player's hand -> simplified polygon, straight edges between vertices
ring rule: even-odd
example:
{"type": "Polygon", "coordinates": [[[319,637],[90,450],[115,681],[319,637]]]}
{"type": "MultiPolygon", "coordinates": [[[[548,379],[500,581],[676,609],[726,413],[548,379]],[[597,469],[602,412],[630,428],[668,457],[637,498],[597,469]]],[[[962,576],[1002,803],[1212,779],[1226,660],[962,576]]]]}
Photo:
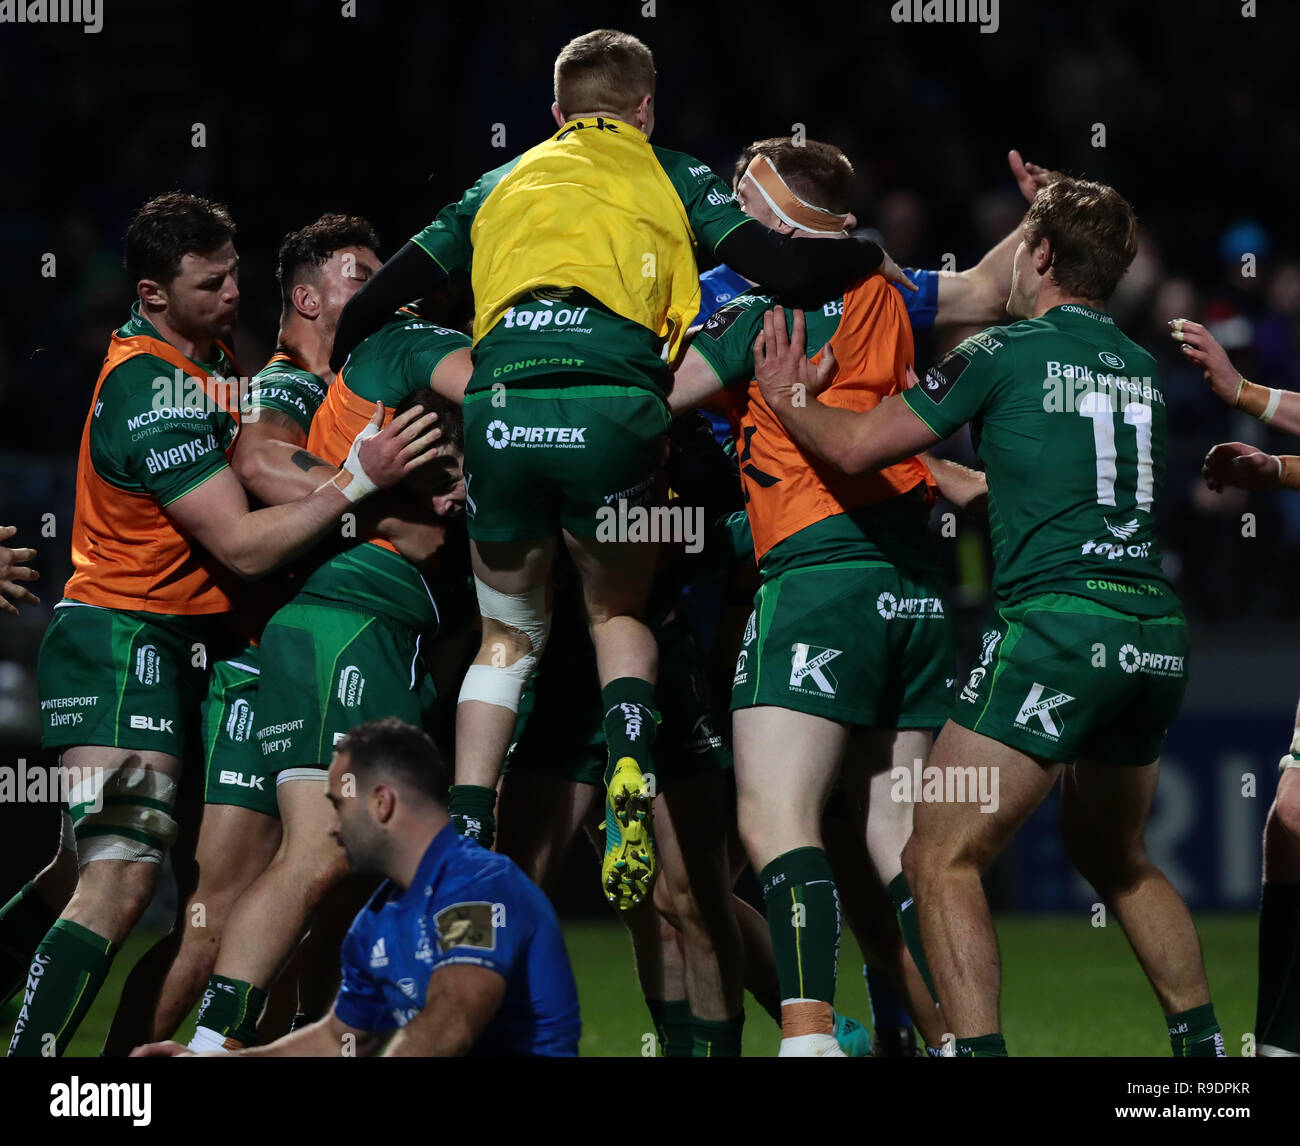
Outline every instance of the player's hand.
{"type": "Polygon", "coordinates": [[[1214,492],[1221,493],[1227,485],[1247,490],[1265,490],[1278,488],[1281,467],[1277,457],[1240,442],[1218,444],[1210,450],[1203,462],[1202,473],[1207,486],[1214,492]]]}
{"type": "Polygon", "coordinates": [[[435,457],[434,449],[442,432],[433,425],[438,420],[435,412],[422,413],[418,405],[396,417],[385,427],[381,428],[384,412],[383,404],[378,402],[370,422],[355,439],[343,468],[349,479],[341,488],[353,502],[377,489],[389,489],[412,471],[435,457]]]}
{"type": "Polygon", "coordinates": [[[882,261],[876,272],[883,276],[888,281],[899,284],[908,289],[914,291],[918,289],[915,283],[905,274],[888,253],[884,252],[882,247],[882,261]]]}
{"type": "Polygon", "coordinates": [[[1201,368],[1215,395],[1230,404],[1235,404],[1242,376],[1233,366],[1225,350],[1203,325],[1186,319],[1170,319],[1171,337],[1180,344],[1183,357],[1201,368]]]}
{"type": "Polygon", "coordinates": [[[1028,163],[1023,160],[1018,150],[1012,149],[1008,154],[1009,165],[1023,195],[1027,202],[1033,203],[1039,191],[1044,187],[1061,178],[1061,173],[1032,163],[1028,163]]]}
{"type": "Polygon", "coordinates": [[[129,1057],[196,1057],[193,1052],[189,1051],[185,1046],[173,1040],[148,1043],[137,1047],[131,1051],[129,1057]]]}
{"type": "Polygon", "coordinates": [[[803,310],[793,309],[792,329],[787,337],[784,309],[777,307],[765,312],[763,319],[763,330],[754,343],[755,376],[764,398],[774,410],[803,406],[829,385],[837,366],[831,345],[823,346],[821,363],[814,365],[806,356],[806,320],[803,310]]]}
{"type": "MultiPolygon", "coordinates": [[[[39,579],[39,573],[26,565],[36,557],[36,550],[29,548],[10,549],[0,544],[0,611],[17,616],[18,612],[15,602],[39,605],[39,598],[17,582],[33,582],[39,579]]],[[[17,533],[17,526],[2,526],[0,530],[0,542],[7,541],[17,533]]]]}

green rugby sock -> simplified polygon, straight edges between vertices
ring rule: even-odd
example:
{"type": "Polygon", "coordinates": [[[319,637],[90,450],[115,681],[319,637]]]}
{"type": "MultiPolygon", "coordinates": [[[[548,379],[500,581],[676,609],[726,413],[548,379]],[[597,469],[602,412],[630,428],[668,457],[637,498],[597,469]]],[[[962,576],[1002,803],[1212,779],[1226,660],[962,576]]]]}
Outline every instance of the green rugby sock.
{"type": "Polygon", "coordinates": [[[833,1004],[836,981],[840,927],[838,894],[826,853],[820,848],[805,846],[780,855],[764,868],[760,876],[783,1004],[789,1000],[815,1000],[833,1004]]]}
{"type": "Polygon", "coordinates": [[[651,751],[659,717],[655,704],[655,686],[648,681],[635,677],[622,677],[612,681],[602,689],[603,730],[608,749],[608,757],[604,780],[608,787],[617,761],[624,757],[632,757],[641,766],[643,773],[653,771],[651,751]]]}
{"type": "Polygon", "coordinates": [[[197,1027],[206,1029],[223,1039],[230,1038],[246,1046],[254,1045],[256,1041],[256,1029],[266,1005],[267,992],[243,981],[214,974],[208,980],[197,1018],[197,1027]]]}
{"type": "Polygon", "coordinates": [[[956,1057],[1008,1057],[1004,1037],[1000,1032],[988,1035],[965,1039],[957,1038],[955,1045],[956,1057]]]}
{"type": "Polygon", "coordinates": [[[495,840],[495,823],[494,812],[497,792],[494,788],[469,784],[463,785],[452,785],[449,790],[448,812],[456,831],[460,834],[476,839],[486,849],[491,850],[495,840]]]}
{"type": "Polygon", "coordinates": [[[645,1002],[650,1012],[659,1044],[661,1057],[691,1057],[693,1049],[692,1018],[687,1000],[657,1000],[646,997],[645,1002]]]}
{"type": "Polygon", "coordinates": [[[1300,1054],[1300,884],[1264,882],[1262,889],[1259,919],[1258,993],[1255,1029],[1258,1049],[1265,1046],[1300,1054]]]}
{"type": "Polygon", "coordinates": [[[1213,1005],[1209,1003],[1174,1015],[1165,1016],[1174,1057],[1227,1057],[1222,1035],[1214,1014],[1213,1005]]]}
{"type": "Polygon", "coordinates": [[[117,949],[109,940],[71,921],[57,919],[32,956],[32,968],[9,1050],[11,1057],[50,1057],[63,1055],[103,984],[117,949]]]}
{"type": "Polygon", "coordinates": [[[919,919],[914,900],[905,876],[901,873],[890,882],[889,893],[896,910],[899,926],[905,943],[932,999],[937,1006],[938,1002],[921,939],[919,919]]]}
{"type": "Polygon", "coordinates": [[[744,1018],[743,1011],[739,1017],[721,1021],[700,1019],[692,1014],[690,1018],[693,1029],[693,1057],[741,1057],[741,1040],[744,1018]]]}
{"type": "Polygon", "coordinates": [[[29,882],[0,909],[0,1008],[23,986],[32,962],[32,954],[57,919],[57,913],[47,905],[31,881],[29,882]]]}

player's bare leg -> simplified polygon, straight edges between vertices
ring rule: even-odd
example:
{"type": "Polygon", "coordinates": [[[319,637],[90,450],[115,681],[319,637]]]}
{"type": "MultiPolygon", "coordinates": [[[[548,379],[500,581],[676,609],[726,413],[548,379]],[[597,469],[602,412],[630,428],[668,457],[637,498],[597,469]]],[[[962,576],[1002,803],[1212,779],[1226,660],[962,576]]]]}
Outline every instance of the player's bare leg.
{"type": "Polygon", "coordinates": [[[1081,760],[1066,768],[1062,784],[1061,827],[1066,849],[1074,866],[1095,889],[1119,921],[1163,1009],[1177,1053],[1182,1044],[1193,1053],[1224,1055],[1222,1036],[1212,1014],[1208,983],[1198,937],[1190,914],[1180,895],[1145,853],[1143,834],[1158,781],[1158,763],[1133,767],[1081,760]]]}
{"type": "Polygon", "coordinates": [[[1050,790],[1062,765],[1041,765],[1029,757],[950,721],[942,730],[928,762],[934,768],[990,767],[998,769],[999,803],[996,812],[985,812],[978,802],[923,802],[915,805],[913,833],[903,851],[903,868],[916,901],[923,944],[936,990],[947,1023],[958,1041],[957,1050],[960,1054],[985,1049],[987,1044],[962,1045],[970,1040],[989,1038],[1002,1046],[999,1010],[1001,971],[996,935],[981,881],[982,874],[1050,790]]]}
{"type": "Polygon", "coordinates": [[[150,1013],[149,1032],[133,1030],[124,1013],[130,992],[125,991],[106,1046],[106,1054],[124,1054],[141,1043],[172,1038],[199,998],[216,962],[226,925],[238,899],[274,858],[282,835],[278,819],[240,806],[211,804],[205,807],[194,856],[199,874],[192,894],[182,899],[172,937],[177,939],[174,956],[163,972],[157,998],[150,1013]]]}
{"type": "Polygon", "coordinates": [[[833,1003],[840,924],[836,889],[820,836],[822,811],[848,742],[848,726],[827,719],[772,706],[756,706],[737,710],[732,716],[740,834],[762,885],[782,993],[782,1055],[843,1055],[834,1037],[833,1003]]]}
{"type": "Polygon", "coordinates": [[[550,895],[574,837],[591,816],[597,797],[597,788],[579,781],[515,769],[503,775],[498,796],[498,825],[496,850],[512,859],[536,883],[550,895]]]}
{"type": "Polygon", "coordinates": [[[656,725],[655,690],[658,668],[659,645],[644,619],[645,605],[657,565],[658,545],[642,542],[607,542],[564,531],[564,542],[580,576],[591,638],[595,648],[607,745],[605,847],[600,879],[607,898],[621,909],[642,902],[651,892],[656,873],[652,819],[653,793],[647,780],[656,725]]]}
{"type": "Polygon", "coordinates": [[[660,795],[659,820],[663,881],[656,887],[655,899],[661,911],[682,932],[685,944],[687,993],[695,1018],[720,1023],[743,1016],[743,951],[739,929],[733,910],[725,825],[726,817],[721,774],[714,773],[680,780],[660,795]]]}
{"type": "Polygon", "coordinates": [[[1258,1057],[1300,1057],[1300,973],[1294,954],[1300,941],[1300,712],[1296,713],[1296,734],[1289,753],[1280,762],[1281,773],[1275,797],[1268,814],[1263,837],[1263,877],[1259,929],[1259,980],[1255,1033],[1258,1057]]]}
{"type": "Polygon", "coordinates": [[[153,897],[164,852],[176,838],[177,824],[170,814],[181,765],[179,758],[162,752],[74,746],[63,753],[60,766],[83,778],[70,799],[82,830],[77,883],[70,900],[32,957],[44,967],[41,976],[27,988],[9,1049],[10,1056],[61,1056],[103,983],[116,951],[132,930],[153,897]]]}
{"type": "MultiPolygon", "coordinates": [[[[196,852],[203,811],[202,801],[179,800],[174,811],[179,833],[171,850],[172,869],[177,889],[177,911],[170,930],[150,947],[130,971],[122,988],[112,1022],[101,1053],[104,1057],[127,1057],[133,1048],[158,1037],[169,1037],[172,1031],[163,1036],[154,1036],[154,1016],[158,1006],[162,984],[188,930],[185,905],[192,900],[199,880],[199,870],[196,852]]],[[[190,1005],[198,998],[196,991],[190,1005]]]]}
{"type": "Polygon", "coordinates": [[[271,986],[294,952],[312,914],[327,892],[342,880],[347,870],[344,853],[330,833],[334,812],[325,797],[325,772],[318,778],[301,778],[278,784],[277,797],[284,833],[274,859],[239,899],[229,917],[191,1044],[193,1050],[216,1050],[228,1045],[250,1043],[271,986]]]}
{"type": "Polygon", "coordinates": [[[449,811],[456,829],[491,848],[494,842],[496,789],[503,761],[510,745],[523,686],[541,658],[549,631],[551,612],[549,580],[556,542],[554,538],[516,542],[469,542],[483,629],[479,649],[463,681],[456,713],[456,741],[454,782],[449,794],[449,811]]]}
{"type": "Polygon", "coordinates": [[[871,734],[881,739],[880,751],[887,759],[887,766],[872,765],[866,799],[865,842],[876,873],[889,896],[896,929],[891,935],[891,971],[901,976],[902,998],[927,1047],[940,1048],[943,1034],[948,1029],[929,982],[929,971],[921,945],[914,901],[902,872],[902,852],[913,830],[914,802],[897,797],[894,769],[906,769],[910,774],[916,760],[924,765],[931,753],[932,735],[928,730],[905,729],[871,734]]]}

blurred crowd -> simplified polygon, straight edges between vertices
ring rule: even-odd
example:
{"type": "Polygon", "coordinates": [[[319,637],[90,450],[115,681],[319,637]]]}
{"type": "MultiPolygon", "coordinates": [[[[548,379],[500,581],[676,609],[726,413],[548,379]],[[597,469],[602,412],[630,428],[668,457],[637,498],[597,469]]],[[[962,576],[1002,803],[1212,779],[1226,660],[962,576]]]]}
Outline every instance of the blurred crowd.
{"type": "MultiPolygon", "coordinates": [[[[1291,207],[1300,195],[1300,110],[1290,89],[1288,53],[1300,20],[1290,9],[1245,19],[1234,5],[1190,5],[1177,0],[1061,6],[1002,0],[999,28],[892,24],[887,0],[851,6],[831,33],[800,46],[779,6],[709,7],[673,0],[623,5],[538,0],[522,12],[365,0],[349,20],[332,4],[230,2],[220,10],[149,0],[114,0],[98,36],[73,28],[0,25],[0,101],[13,112],[0,125],[7,162],[0,165],[0,250],[8,290],[0,321],[0,518],[42,551],[44,609],[56,601],[66,568],[76,446],[108,335],[123,319],[134,294],[120,267],[120,237],[132,210],[148,196],[175,187],[227,201],[240,228],[242,315],[235,351],[248,374],[272,351],[279,301],[272,273],[278,236],[332,208],[366,214],[379,228],[388,255],[471,180],[549,132],[550,60],[570,35],[611,22],[644,37],[658,55],[658,144],[691,152],[728,177],[736,151],[750,139],[797,130],[841,145],[859,167],[858,220],[877,228],[901,265],[967,267],[1015,225],[1024,206],[1004,163],[1009,146],[1044,165],[1112,182],[1133,201],[1143,228],[1142,249],[1113,304],[1118,323],[1160,361],[1173,432],[1161,509],[1167,556],[1193,618],[1290,617],[1300,611],[1287,571],[1300,550],[1300,497],[1210,495],[1199,482],[1200,458],[1218,440],[1257,441],[1276,453],[1300,450],[1216,402],[1167,337],[1168,318],[1205,320],[1251,380],[1273,387],[1300,387],[1300,250],[1291,207]]],[[[956,555],[969,605],[979,604],[986,559],[975,553],[956,555]]],[[[918,365],[941,349],[919,341],[918,365]]]]}

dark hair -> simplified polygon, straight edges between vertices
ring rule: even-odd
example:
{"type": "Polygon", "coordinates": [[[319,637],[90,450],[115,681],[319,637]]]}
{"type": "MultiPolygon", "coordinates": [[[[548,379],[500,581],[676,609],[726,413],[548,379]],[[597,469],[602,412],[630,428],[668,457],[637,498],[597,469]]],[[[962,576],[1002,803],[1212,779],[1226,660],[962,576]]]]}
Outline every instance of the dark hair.
{"type": "Polygon", "coordinates": [[[655,73],[653,56],[645,44],[630,34],[603,28],[575,38],[561,50],[554,64],[554,98],[563,116],[581,112],[605,110],[630,114],[645,95],[655,93],[655,73]]]}
{"type": "Polygon", "coordinates": [[[1138,232],[1136,217],[1129,203],[1114,189],[1104,184],[1064,176],[1039,191],[1023,222],[1025,243],[1033,249],[1045,238],[1050,242],[1052,274],[1060,291],[1086,299],[1106,300],[1111,296],[1137,252],[1138,232]]]}
{"type": "Polygon", "coordinates": [[[364,247],[375,251],[379,245],[379,238],[371,224],[363,217],[339,214],[325,214],[314,222],[285,236],[280,245],[277,260],[276,278],[280,286],[283,306],[290,306],[292,288],[300,282],[304,271],[311,272],[323,265],[336,251],[349,247],[364,247]]]}
{"type": "Polygon", "coordinates": [[[133,283],[146,279],[165,285],[171,282],[179,272],[181,261],[186,254],[207,254],[216,250],[234,237],[235,226],[225,205],[174,190],[155,197],[141,206],[130,221],[124,237],[124,266],[133,283]]]}
{"type": "Polygon", "coordinates": [[[433,740],[422,730],[393,716],[364,723],[350,729],[336,747],[338,753],[347,753],[350,770],[354,773],[369,778],[381,775],[439,803],[445,802],[449,780],[445,763],[433,740]]]}
{"type": "Polygon", "coordinates": [[[436,425],[441,431],[441,441],[450,443],[463,453],[464,447],[464,429],[463,412],[460,405],[446,398],[430,388],[426,387],[409,393],[399,402],[394,411],[395,416],[402,414],[418,405],[425,412],[435,412],[438,416],[436,425]]]}
{"type": "Polygon", "coordinates": [[[737,186],[752,160],[758,155],[765,155],[776,168],[782,179],[793,192],[810,205],[838,213],[849,212],[854,189],[854,169],[844,152],[832,145],[811,139],[797,145],[791,137],[778,136],[753,142],[740,153],[733,175],[733,189],[737,186]]]}

